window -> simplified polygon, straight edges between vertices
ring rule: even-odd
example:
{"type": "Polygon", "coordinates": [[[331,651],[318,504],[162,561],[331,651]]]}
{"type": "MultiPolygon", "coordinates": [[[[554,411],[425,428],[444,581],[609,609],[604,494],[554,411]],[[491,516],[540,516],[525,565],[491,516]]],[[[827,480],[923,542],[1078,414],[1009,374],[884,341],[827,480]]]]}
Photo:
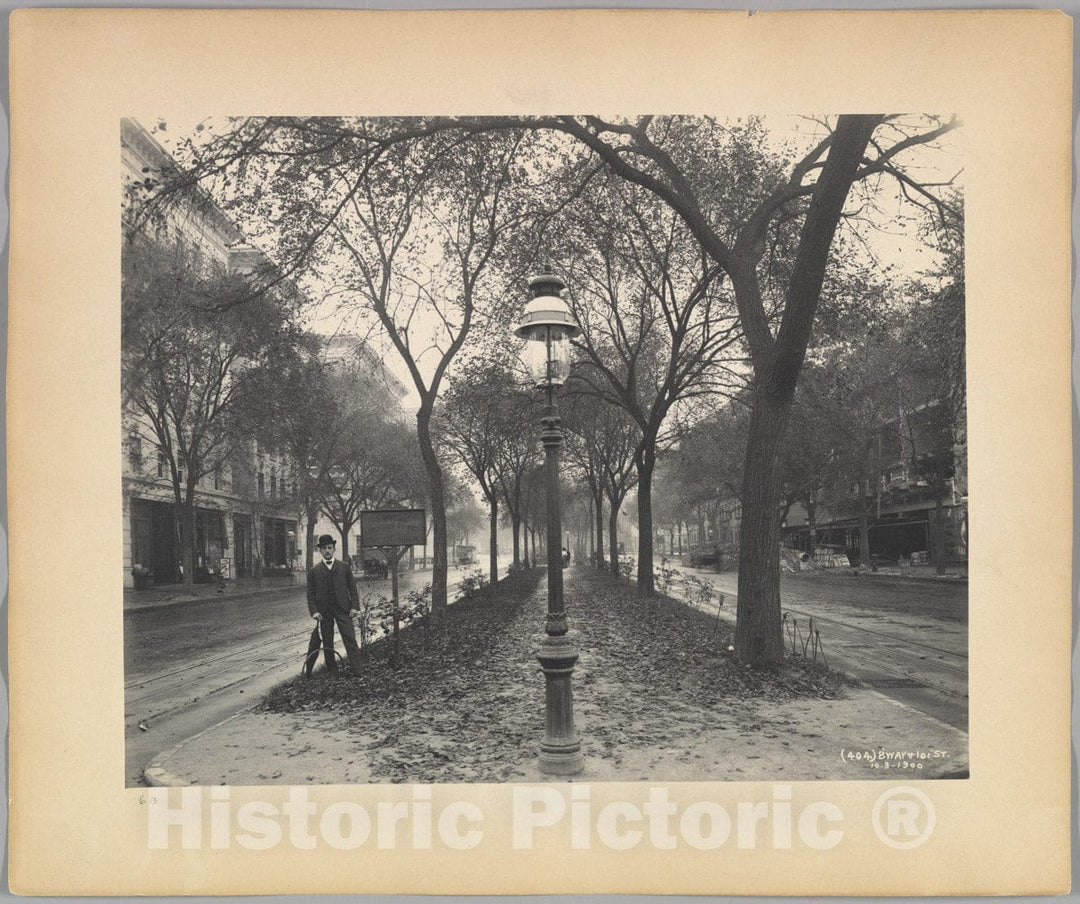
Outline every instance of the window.
{"type": "Polygon", "coordinates": [[[222,477],[220,464],[213,470],[213,484],[215,490],[221,490],[221,483],[222,477]]]}
{"type": "Polygon", "coordinates": [[[270,480],[270,499],[277,499],[277,476],[275,471],[272,470],[270,480]]]}
{"type": "Polygon", "coordinates": [[[259,499],[263,498],[264,494],[264,474],[262,470],[259,470],[257,478],[257,492],[259,499]]]}
{"type": "Polygon", "coordinates": [[[142,438],[138,433],[133,431],[129,437],[128,443],[129,463],[133,472],[141,472],[143,465],[143,461],[142,438]]]}
{"type": "Polygon", "coordinates": [[[890,423],[881,428],[879,453],[885,460],[894,460],[903,456],[903,438],[898,424],[890,423]]]}
{"type": "Polygon", "coordinates": [[[166,460],[164,452],[159,450],[157,457],[157,476],[160,478],[166,476],[166,460]]]}

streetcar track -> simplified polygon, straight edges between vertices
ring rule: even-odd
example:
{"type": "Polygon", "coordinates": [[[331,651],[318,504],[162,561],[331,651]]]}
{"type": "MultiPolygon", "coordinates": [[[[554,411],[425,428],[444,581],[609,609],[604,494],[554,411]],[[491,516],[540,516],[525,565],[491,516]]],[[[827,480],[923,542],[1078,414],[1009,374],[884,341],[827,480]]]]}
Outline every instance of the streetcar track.
{"type": "Polygon", "coordinates": [[[291,632],[287,635],[283,634],[272,637],[263,642],[258,643],[236,650],[232,650],[221,655],[166,672],[155,674],[144,679],[139,679],[124,685],[124,691],[144,687],[148,684],[162,680],[168,677],[172,677],[236,655],[258,649],[267,645],[274,645],[283,642],[286,638],[296,640],[296,634],[291,632]]]}
{"type": "Polygon", "coordinates": [[[896,635],[852,624],[833,617],[824,616],[793,609],[785,609],[785,611],[806,617],[841,625],[855,631],[873,634],[901,643],[964,659],[968,659],[968,654],[957,651],[949,650],[896,635]]]}
{"type": "MultiPolygon", "coordinates": [[[[922,668],[919,680],[921,686],[913,689],[931,690],[959,700],[968,700],[967,691],[960,691],[946,685],[928,679],[925,673],[927,664],[931,667],[939,667],[945,671],[951,672],[966,680],[967,670],[939,660],[918,659],[917,654],[893,646],[889,651],[897,656],[912,657],[922,668]]],[[[887,667],[878,662],[873,669],[880,678],[905,679],[910,677],[910,671],[906,674],[896,669],[903,669],[902,665],[892,665],[887,667]]],[[[842,642],[837,640],[830,645],[842,658],[859,659],[858,651],[850,649],[854,641],[842,642]]],[[[882,692],[868,683],[870,679],[852,674],[852,679],[861,685],[882,692]]],[[[854,631],[865,630],[838,620],[821,618],[854,631]]],[[[703,611],[714,614],[712,609],[690,604],[703,611]]],[[[858,666],[857,670],[870,670],[868,666],[858,666]]],[[[902,643],[911,643],[907,639],[895,639],[902,643]]],[[[725,598],[734,598],[734,594],[725,594],[725,598]]],[[[801,612],[806,618],[810,617],[807,613],[801,612]]],[[[790,612],[797,610],[784,610],[790,612]]],[[[847,670],[852,670],[848,665],[847,670]]]]}
{"type": "MultiPolygon", "coordinates": [[[[301,645],[304,641],[293,632],[277,635],[267,640],[224,653],[207,660],[202,660],[193,664],[132,682],[124,686],[125,694],[130,690],[139,689],[169,677],[175,677],[223,660],[232,660],[215,669],[194,676],[195,681],[204,682],[256,658],[244,655],[256,650],[272,653],[276,650],[285,649],[291,644],[301,645]]],[[[213,688],[196,698],[145,717],[157,719],[187,707],[200,700],[245,681],[256,678],[276,668],[283,668],[285,663],[279,661],[263,670],[245,675],[222,686],[213,688]]],[[[165,687],[157,687],[142,695],[125,700],[125,709],[129,710],[136,705],[175,693],[184,687],[184,680],[165,687]]],[[[448,586],[448,592],[460,592],[461,580],[448,586]]],[[[375,641],[380,635],[375,635],[370,640],[375,641]]],[[[453,604],[457,599],[450,599],[449,604],[453,604]]]]}
{"type": "MultiPolygon", "coordinates": [[[[897,656],[914,658],[917,664],[922,667],[921,670],[924,674],[928,667],[939,669],[965,679],[967,678],[967,670],[939,660],[931,660],[920,658],[917,655],[901,649],[894,649],[888,651],[897,656]]],[[[846,646],[837,640],[835,646],[837,649],[846,646]]],[[[909,677],[905,675],[894,675],[891,677],[909,677]]]]}
{"type": "MultiPolygon", "coordinates": [[[[902,636],[864,627],[833,617],[812,614],[803,610],[784,607],[784,612],[837,625],[851,632],[871,634],[889,640],[892,645],[888,649],[893,656],[910,658],[919,666],[922,689],[935,691],[960,700],[968,700],[968,693],[927,678],[926,671],[936,669],[954,674],[966,682],[968,675],[966,664],[967,654],[923,643],[902,636]],[[937,659],[920,658],[919,653],[904,648],[913,646],[966,661],[962,667],[937,659]]],[[[882,678],[908,679],[911,675],[896,671],[905,667],[901,664],[878,664],[873,667],[882,678]]],[[[835,638],[834,648],[850,659],[859,660],[858,651],[850,649],[857,641],[843,642],[835,638]]],[[[701,610],[719,616],[723,610],[710,606],[690,604],[701,610]]],[[[737,601],[737,594],[712,585],[727,600],[737,601]]],[[[866,679],[853,676],[861,684],[865,684],[866,679]]],[[[723,614],[730,620],[731,616],[729,611],[723,614]]],[[[684,577],[680,583],[687,583],[684,577]]]]}
{"type": "MultiPolygon", "coordinates": [[[[218,668],[194,676],[195,681],[205,681],[255,659],[262,657],[240,656],[241,652],[248,653],[253,648],[247,648],[244,650],[217,657],[213,661],[228,659],[230,655],[236,658],[218,668]]],[[[142,695],[127,700],[127,705],[132,706],[157,697],[173,693],[184,686],[184,680],[165,687],[157,687],[142,695]]],[[[290,645],[300,645],[303,641],[294,634],[286,638],[280,638],[274,642],[261,645],[261,649],[265,650],[270,653],[286,648],[290,645]]],[[[173,677],[189,668],[171,673],[173,677]]],[[[198,668],[205,663],[192,665],[192,669],[198,668]]]]}
{"type": "Polygon", "coordinates": [[[251,681],[274,670],[283,669],[288,663],[278,661],[265,668],[253,673],[248,673],[226,684],[212,689],[203,693],[198,697],[188,700],[166,709],[158,711],[143,717],[141,721],[145,723],[168,716],[194,705],[202,703],[215,694],[225,691],[240,684],[251,681]]]}
{"type": "MultiPolygon", "coordinates": [[[[919,679],[919,685],[903,689],[908,690],[932,690],[955,698],[959,700],[968,700],[968,694],[946,686],[921,679],[919,679]]],[[[872,690],[882,693],[882,688],[876,687],[871,683],[872,679],[863,678],[858,676],[851,677],[860,684],[872,690]]],[[[878,677],[884,678],[903,679],[909,676],[882,671],[878,677]]]]}
{"type": "MultiPolygon", "coordinates": [[[[950,656],[954,656],[965,660],[969,658],[967,653],[943,648],[913,640],[909,638],[850,623],[839,618],[811,613],[801,610],[783,607],[783,611],[806,617],[841,625],[851,630],[874,634],[898,643],[907,644],[950,656]]],[[[717,588],[718,592],[723,593],[726,599],[737,601],[737,596],[735,592],[721,590],[717,588]]],[[[957,670],[966,675],[966,669],[957,670]]]]}

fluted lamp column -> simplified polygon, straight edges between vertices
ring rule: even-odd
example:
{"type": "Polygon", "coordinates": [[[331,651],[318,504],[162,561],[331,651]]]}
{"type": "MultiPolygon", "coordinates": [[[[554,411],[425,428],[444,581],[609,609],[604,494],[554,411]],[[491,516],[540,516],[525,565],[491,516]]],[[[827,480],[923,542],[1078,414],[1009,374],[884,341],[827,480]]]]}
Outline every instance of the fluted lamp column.
{"type": "Polygon", "coordinates": [[[541,438],[545,451],[547,510],[548,607],[544,635],[538,655],[545,678],[546,728],[540,748],[539,767],[543,773],[558,775],[578,774],[584,767],[584,760],[574,726],[571,676],[579,654],[569,636],[563,591],[562,539],[559,476],[563,434],[555,400],[555,389],[564,384],[569,374],[571,354],[570,340],[581,332],[561,294],[566,284],[554,274],[547,273],[529,278],[531,298],[526,305],[522,322],[514,328],[514,334],[526,340],[525,359],[537,387],[546,391],[547,406],[541,419],[541,438]]]}

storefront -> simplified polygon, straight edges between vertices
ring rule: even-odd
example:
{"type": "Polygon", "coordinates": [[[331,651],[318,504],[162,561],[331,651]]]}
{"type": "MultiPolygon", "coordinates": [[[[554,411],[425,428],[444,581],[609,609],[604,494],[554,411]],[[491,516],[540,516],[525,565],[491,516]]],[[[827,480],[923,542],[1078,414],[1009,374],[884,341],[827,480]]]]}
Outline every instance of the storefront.
{"type": "MultiPolygon", "coordinates": [[[[938,529],[934,509],[916,509],[903,512],[887,513],[869,522],[869,548],[872,564],[891,564],[902,560],[933,564],[938,529]]],[[[827,548],[845,551],[852,564],[857,564],[860,556],[860,541],[858,523],[853,518],[817,525],[815,532],[815,544],[818,549],[827,548]]],[[[944,534],[943,542],[946,564],[960,564],[967,560],[966,529],[966,506],[950,506],[942,509],[944,534]]],[[[809,527],[805,524],[784,529],[783,536],[785,545],[809,553],[810,545],[809,527]]]]}
{"type": "Polygon", "coordinates": [[[225,530],[224,513],[216,510],[196,509],[195,581],[210,580],[220,574],[222,559],[227,556],[228,538],[225,530]]]}
{"type": "Polygon", "coordinates": [[[233,554],[230,567],[232,577],[245,578],[251,576],[253,549],[252,543],[253,529],[253,524],[251,515],[242,515],[236,514],[233,519],[234,525],[232,550],[233,554]]]}
{"type": "Polygon", "coordinates": [[[296,548],[297,521],[267,517],[263,519],[263,565],[268,569],[292,571],[296,548]]]}
{"type": "Polygon", "coordinates": [[[897,561],[901,558],[910,560],[913,555],[924,557],[928,561],[932,547],[929,522],[925,511],[917,511],[891,517],[884,517],[871,523],[869,527],[870,556],[878,556],[885,560],[897,561]]]}
{"type": "Polygon", "coordinates": [[[138,566],[149,571],[149,581],[153,583],[172,583],[180,580],[179,563],[179,547],[173,503],[132,497],[130,513],[131,521],[131,565],[133,569],[138,566]]]}

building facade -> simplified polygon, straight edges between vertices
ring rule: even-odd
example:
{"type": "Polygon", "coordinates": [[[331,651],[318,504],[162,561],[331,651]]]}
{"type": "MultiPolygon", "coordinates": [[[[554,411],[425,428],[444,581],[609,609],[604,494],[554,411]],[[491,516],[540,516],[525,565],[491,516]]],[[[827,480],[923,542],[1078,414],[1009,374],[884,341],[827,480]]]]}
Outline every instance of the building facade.
{"type": "MultiPolygon", "coordinates": [[[[879,429],[868,440],[866,494],[860,504],[859,487],[853,484],[824,487],[817,494],[812,518],[806,501],[793,502],[780,525],[783,546],[832,562],[858,564],[861,554],[860,522],[866,517],[871,564],[939,564],[964,566],[968,560],[965,413],[962,404],[958,412],[948,411],[945,403],[934,400],[882,420],[879,429]]],[[[701,501],[681,522],[659,526],[658,536],[667,540],[664,547],[689,562],[698,546],[718,546],[730,561],[737,553],[741,523],[741,504],[737,498],[726,496],[701,501]]]]}
{"type": "MultiPolygon", "coordinates": [[[[967,525],[966,447],[962,444],[964,411],[953,416],[942,401],[934,400],[885,420],[871,444],[876,477],[867,484],[868,495],[863,502],[867,522],[871,564],[938,564],[939,555],[946,566],[967,564],[967,525]]],[[[844,552],[853,563],[860,557],[860,520],[858,488],[852,486],[846,494],[832,492],[829,501],[816,505],[813,529],[815,547],[844,552]]],[[[796,503],[789,511],[781,530],[786,545],[812,554],[810,517],[806,504],[796,503]]]]}
{"type": "MultiPolygon", "coordinates": [[[[265,574],[289,574],[295,565],[300,524],[290,492],[291,464],[282,457],[248,442],[198,480],[195,495],[195,581],[206,581],[249,577],[258,566],[265,574]]],[[[122,473],[124,533],[124,585],[128,587],[176,582],[183,579],[177,514],[177,499],[172,468],[147,417],[129,403],[123,412],[122,473]]],[[[268,263],[263,255],[245,242],[243,235],[216,204],[198,195],[189,203],[178,205],[164,219],[145,231],[151,242],[181,243],[190,250],[190,265],[239,274],[268,263]]],[[[125,218],[132,216],[131,197],[138,184],[162,180],[176,169],[170,155],[139,122],[126,118],[121,121],[121,151],[125,218]]],[[[186,483],[185,462],[179,460],[177,477],[181,487],[186,483]]]]}
{"type": "MultiPolygon", "coordinates": [[[[367,402],[383,409],[391,418],[407,416],[402,406],[409,394],[402,382],[393,375],[370,345],[356,335],[340,333],[323,338],[322,358],[335,373],[339,392],[355,396],[363,396],[367,402]]],[[[364,547],[359,520],[352,526],[346,544],[338,528],[326,512],[320,511],[315,524],[314,537],[326,534],[336,537],[339,553],[346,549],[355,570],[359,573],[365,561],[382,560],[382,552],[364,547]]]]}

